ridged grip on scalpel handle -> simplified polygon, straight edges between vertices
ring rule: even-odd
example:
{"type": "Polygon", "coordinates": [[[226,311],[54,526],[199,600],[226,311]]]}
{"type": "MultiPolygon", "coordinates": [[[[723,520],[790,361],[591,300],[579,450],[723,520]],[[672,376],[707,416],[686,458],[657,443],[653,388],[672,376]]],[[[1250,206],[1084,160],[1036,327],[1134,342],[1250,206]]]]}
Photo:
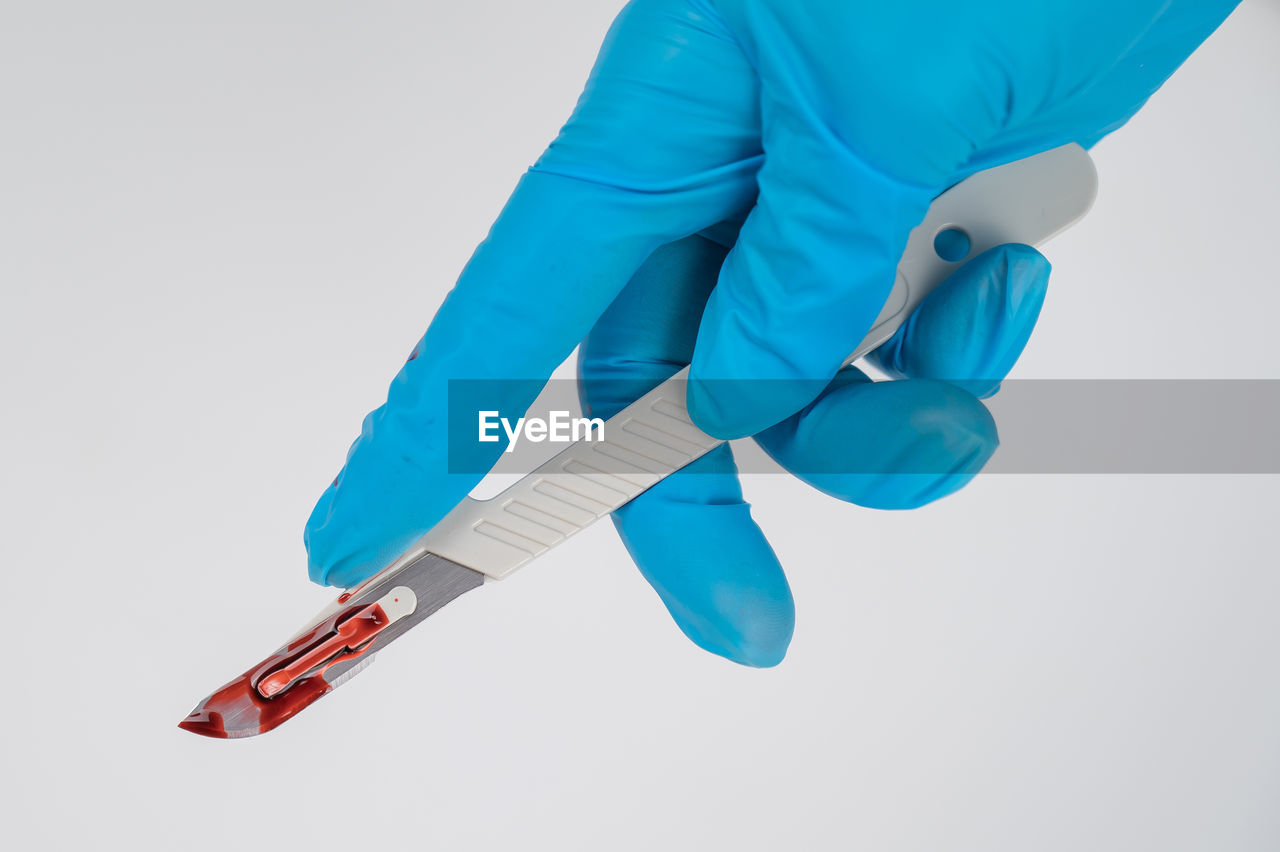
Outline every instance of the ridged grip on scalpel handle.
{"type": "Polygon", "coordinates": [[[430,552],[499,579],[625,503],[722,443],[694,426],[685,407],[687,367],[605,422],[602,439],[576,442],[496,496],[484,501],[467,498],[420,540],[413,550],[430,552]]]}
{"type": "MultiPolygon", "coordinates": [[[[606,422],[603,441],[579,441],[498,495],[482,502],[468,497],[387,570],[392,570],[428,551],[499,580],[569,536],[616,509],[721,443],[692,424],[685,406],[687,367],[606,422]]],[[[1087,152],[1073,144],[976,174],[936,198],[925,219],[909,237],[893,289],[870,332],[849,358],[854,360],[887,340],[928,294],[967,259],[989,248],[1006,243],[1040,244],[1086,214],[1096,193],[1096,173],[1087,152]],[[961,228],[970,239],[970,252],[957,262],[944,260],[933,250],[936,234],[952,227],[961,228]]]]}

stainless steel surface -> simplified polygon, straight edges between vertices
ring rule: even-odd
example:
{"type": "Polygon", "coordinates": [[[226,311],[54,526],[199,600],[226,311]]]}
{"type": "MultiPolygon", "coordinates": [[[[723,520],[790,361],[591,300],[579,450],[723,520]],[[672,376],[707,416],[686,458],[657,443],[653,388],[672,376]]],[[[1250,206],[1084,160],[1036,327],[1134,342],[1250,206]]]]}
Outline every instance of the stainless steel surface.
{"type": "Polygon", "coordinates": [[[344,682],[371,659],[372,655],[460,595],[483,584],[485,575],[431,553],[426,553],[403,568],[362,589],[352,597],[346,606],[356,606],[376,601],[392,588],[402,586],[410,588],[417,597],[418,604],[414,611],[400,619],[375,636],[368,651],[363,656],[332,665],[324,674],[325,680],[335,687],[344,682]]]}

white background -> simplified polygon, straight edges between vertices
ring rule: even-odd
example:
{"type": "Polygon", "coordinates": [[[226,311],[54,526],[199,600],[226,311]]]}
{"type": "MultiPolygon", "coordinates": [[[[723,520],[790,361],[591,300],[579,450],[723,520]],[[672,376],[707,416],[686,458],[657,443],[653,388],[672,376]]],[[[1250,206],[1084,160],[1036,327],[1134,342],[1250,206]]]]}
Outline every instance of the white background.
{"type": "MultiPolygon", "coordinates": [[[[744,670],[689,646],[603,523],[510,580],[465,596],[383,655],[369,671],[270,736],[232,743],[195,738],[173,727],[198,699],[268,652],[331,596],[305,580],[301,525],[356,433],[517,179],[570,111],[615,4],[578,0],[464,3],[7,3],[0,19],[0,440],[0,564],[5,572],[0,844],[15,848],[396,848],[491,849],[1262,850],[1280,847],[1280,575],[1275,564],[1279,477],[983,477],[959,495],[916,513],[874,513],[839,504],[777,475],[748,481],[749,494],[793,580],[799,623],[788,661],[773,671],[744,670]]],[[[1043,320],[1017,375],[1024,377],[1280,377],[1276,332],[1280,2],[1249,0],[1130,126],[1095,150],[1103,191],[1091,217],[1048,249],[1057,271],[1043,320]]]]}

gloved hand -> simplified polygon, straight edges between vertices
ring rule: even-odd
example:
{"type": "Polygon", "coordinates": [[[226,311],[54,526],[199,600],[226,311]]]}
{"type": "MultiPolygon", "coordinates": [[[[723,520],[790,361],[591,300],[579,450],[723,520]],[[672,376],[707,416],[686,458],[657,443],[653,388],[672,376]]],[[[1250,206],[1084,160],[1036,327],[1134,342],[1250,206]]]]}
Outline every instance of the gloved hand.
{"type": "MultiPolygon", "coordinates": [[[[855,367],[844,368],[817,399],[793,416],[755,436],[758,443],[787,470],[831,495],[864,506],[883,509],[913,508],[954,492],[980,470],[999,444],[994,421],[977,397],[992,395],[1025,346],[1042,305],[1049,279],[1049,263],[1031,247],[1007,244],[976,256],[930,294],[897,333],[868,358],[883,371],[907,381],[872,382],[855,367]]],[[[631,556],[687,636],[703,648],[747,665],[768,666],[782,660],[794,626],[794,605],[783,570],[744,500],[730,449],[726,444],[671,475],[612,515],[631,556]]],[[[700,235],[661,247],[639,271],[597,323],[579,352],[580,394],[589,416],[608,418],[686,364],[694,354],[702,306],[713,291],[727,248],[700,235]]]]}
{"type": "MultiPolygon", "coordinates": [[[[634,0],[618,16],[571,120],[517,188],[389,390],[387,402],[369,415],[340,475],[319,501],[305,529],[312,578],[349,586],[383,567],[462,499],[481,477],[448,472],[448,379],[546,378],[589,333],[584,369],[630,358],[692,362],[688,404],[695,423],[717,437],[759,436],[766,450],[824,490],[871,505],[913,505],[952,489],[990,453],[995,431],[966,391],[928,379],[1000,378],[1002,359],[1020,350],[1043,289],[1043,262],[1023,249],[1005,248],[972,263],[938,300],[935,314],[922,308],[882,355],[884,364],[919,380],[871,386],[839,367],[882,308],[908,234],[935,195],[972,172],[1074,141],[1088,146],[1126,122],[1236,4],[1174,0],[943,3],[938,0],[634,0]],[[856,442],[826,440],[833,429],[879,437],[905,422],[922,435],[904,451],[949,454],[958,463],[930,468],[955,474],[929,485],[912,478],[824,476],[815,460],[856,442]],[[626,336],[648,310],[658,321],[685,325],[626,336]],[[662,265],[683,281],[684,300],[664,291],[662,265]],[[986,313],[982,291],[1013,305],[986,313]],[[711,240],[733,244],[720,266],[711,240]],[[670,298],[665,312],[635,292],[670,298]]],[[[687,633],[706,647],[744,662],[769,663],[780,657],[790,633],[791,603],[779,568],[742,508],[724,450],[700,463],[726,475],[674,477],[618,514],[628,545],[687,633]],[[690,570],[688,557],[664,546],[651,513],[684,501],[698,508],[698,524],[723,531],[701,574],[690,570]],[[749,618],[733,621],[716,597],[725,583],[762,602],[749,618]]],[[[537,394],[537,382],[515,384],[503,408],[523,411],[537,394]]],[[[592,407],[617,405],[606,393],[592,407]]]]}

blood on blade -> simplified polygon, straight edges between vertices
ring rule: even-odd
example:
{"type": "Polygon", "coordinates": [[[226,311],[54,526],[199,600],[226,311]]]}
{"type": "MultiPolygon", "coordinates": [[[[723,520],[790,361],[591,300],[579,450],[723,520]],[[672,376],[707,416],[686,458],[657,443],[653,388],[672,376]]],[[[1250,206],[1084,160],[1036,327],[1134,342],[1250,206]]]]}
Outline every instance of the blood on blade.
{"type": "Polygon", "coordinates": [[[380,605],[374,603],[341,610],[333,614],[309,631],[211,695],[178,726],[184,730],[216,739],[255,735],[273,729],[333,689],[323,676],[332,665],[361,656],[370,649],[373,638],[391,622],[380,605]]]}

